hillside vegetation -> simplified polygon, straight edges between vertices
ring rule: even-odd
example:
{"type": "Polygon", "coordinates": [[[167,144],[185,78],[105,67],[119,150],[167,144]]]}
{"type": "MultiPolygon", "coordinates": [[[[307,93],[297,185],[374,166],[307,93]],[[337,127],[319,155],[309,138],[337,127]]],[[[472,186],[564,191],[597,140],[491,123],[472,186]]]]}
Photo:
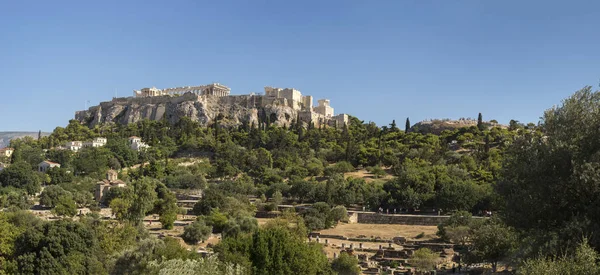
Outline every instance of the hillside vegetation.
{"type": "Polygon", "coordinates": [[[489,263],[494,271],[500,263],[512,263],[516,270],[541,270],[548,274],[598,274],[597,258],[600,240],[595,234],[600,224],[596,216],[600,209],[600,158],[600,94],[586,87],[545,113],[539,125],[524,125],[514,121],[507,127],[487,125],[480,117],[474,126],[442,130],[439,134],[400,130],[394,121],[382,127],[351,117],[348,126],[318,128],[293,121],[289,127],[278,127],[265,120],[236,127],[222,127],[218,118],[207,127],[184,117],[176,123],[144,120],[126,125],[104,124],[89,128],[74,120],[65,127],[57,127],[48,137],[11,140],[11,147],[17,149],[11,158],[0,160],[11,165],[0,172],[0,205],[6,210],[0,213],[0,267],[6,274],[75,273],[98,274],[172,274],[184,267],[208,274],[331,274],[347,268],[338,261],[330,265],[322,251],[321,244],[305,242],[308,231],[330,229],[347,218],[347,208],[406,212],[435,210],[453,216],[439,226],[438,238],[464,247],[464,263],[489,263]],[[176,240],[151,238],[142,225],[146,215],[158,215],[162,228],[171,228],[182,210],[177,205],[174,190],[201,190],[204,196],[189,211],[197,216],[180,237],[192,246],[204,241],[212,234],[221,234],[222,242],[210,249],[219,254],[205,259],[182,248],[176,240]],[[275,211],[282,204],[305,203],[311,206],[298,213],[284,211],[280,217],[260,227],[253,214],[257,211],[275,211]],[[105,178],[109,169],[117,170],[126,187],[112,187],[99,203],[92,198],[96,183],[105,178]],[[96,136],[109,139],[105,147],[90,147],[74,152],[60,148],[65,142],[90,140],[96,136]],[[21,210],[31,208],[33,198],[62,219],[48,223],[21,210]],[[115,218],[106,222],[93,213],[73,220],[78,208],[85,207],[95,212],[106,205],[112,209],[115,218]],[[135,152],[127,143],[130,136],[138,136],[151,147],[135,152]],[[44,160],[60,163],[62,167],[49,169],[46,173],[37,172],[37,165],[44,160]],[[173,156],[208,156],[208,161],[177,160],[173,156]],[[581,264],[577,272],[559,264],[570,260],[581,264]],[[483,214],[493,212],[492,219],[471,219],[472,215],[483,214]],[[374,178],[366,182],[363,171],[368,171],[374,178]]]}

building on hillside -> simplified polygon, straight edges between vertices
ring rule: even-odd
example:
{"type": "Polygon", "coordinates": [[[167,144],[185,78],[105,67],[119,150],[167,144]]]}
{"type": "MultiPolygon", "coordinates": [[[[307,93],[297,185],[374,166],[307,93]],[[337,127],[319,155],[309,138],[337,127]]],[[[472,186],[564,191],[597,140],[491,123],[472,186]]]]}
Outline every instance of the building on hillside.
{"type": "Polygon", "coordinates": [[[74,152],[78,152],[83,147],[83,143],[80,141],[70,141],[65,144],[66,149],[70,150],[74,152]]]}
{"type": "Polygon", "coordinates": [[[14,149],[9,147],[5,147],[7,148],[0,148],[0,156],[2,157],[6,157],[10,158],[14,152],[14,149]]]}
{"type": "Polygon", "coordinates": [[[96,186],[95,193],[95,200],[98,202],[102,202],[104,196],[108,191],[109,190],[114,187],[124,187],[127,185],[123,181],[118,179],[118,175],[117,171],[111,169],[107,172],[106,179],[103,180],[98,182],[96,186]]]}
{"type": "Polygon", "coordinates": [[[318,101],[318,106],[313,108],[314,112],[315,112],[324,116],[327,118],[329,118],[333,117],[334,113],[334,109],[330,106],[330,100],[326,99],[321,99],[319,100],[318,101]]]}
{"type": "Polygon", "coordinates": [[[280,88],[272,87],[266,86],[268,87],[264,87],[265,93],[265,97],[268,99],[267,102],[272,102],[277,99],[285,99],[286,105],[298,111],[301,110],[309,110],[312,108],[313,100],[313,96],[303,96],[301,92],[293,88],[280,88]]]}
{"type": "Polygon", "coordinates": [[[192,86],[178,87],[162,89],[157,89],[156,87],[148,88],[144,88],[140,90],[134,90],[134,97],[143,97],[166,96],[171,96],[182,95],[187,93],[191,93],[197,95],[205,95],[221,97],[228,96],[230,95],[231,89],[228,87],[219,83],[210,83],[212,84],[197,86],[192,86]]]}
{"type": "Polygon", "coordinates": [[[92,147],[96,148],[97,147],[102,147],[106,145],[107,141],[107,139],[103,137],[100,137],[96,138],[91,141],[85,142],[83,145],[83,147],[92,147]]]}
{"type": "Polygon", "coordinates": [[[129,142],[130,148],[136,151],[139,151],[144,150],[150,147],[150,146],[145,143],[141,141],[141,138],[136,136],[133,136],[129,138],[129,142]]]}
{"type": "Polygon", "coordinates": [[[42,161],[38,166],[38,171],[41,172],[46,172],[51,168],[59,168],[62,166],[58,163],[56,163],[49,161],[42,161]]]}

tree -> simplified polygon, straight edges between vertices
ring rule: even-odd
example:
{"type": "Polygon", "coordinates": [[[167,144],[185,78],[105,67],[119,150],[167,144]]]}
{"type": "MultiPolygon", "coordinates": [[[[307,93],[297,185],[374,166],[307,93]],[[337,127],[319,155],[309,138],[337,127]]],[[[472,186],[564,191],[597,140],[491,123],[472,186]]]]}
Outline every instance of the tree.
{"type": "Polygon", "coordinates": [[[16,240],[15,251],[13,255],[18,264],[18,274],[65,274],[69,273],[90,274],[105,274],[106,272],[96,252],[99,249],[97,241],[92,230],[81,223],[68,220],[58,220],[60,221],[45,222],[37,226],[29,226],[25,230],[16,240]]]}
{"type": "Polygon", "coordinates": [[[483,131],[485,126],[484,126],[483,122],[482,115],[480,112],[478,115],[477,126],[477,128],[481,131],[483,131]]]}
{"type": "Polygon", "coordinates": [[[56,185],[52,185],[45,188],[43,192],[41,193],[40,198],[40,204],[44,206],[52,208],[56,206],[58,202],[61,197],[71,197],[72,199],[72,194],[69,192],[65,190],[60,186],[56,185]]]}
{"type": "Polygon", "coordinates": [[[530,275],[561,274],[600,274],[600,266],[597,261],[600,257],[596,251],[587,244],[587,239],[584,240],[577,248],[573,255],[565,255],[561,257],[555,257],[551,259],[540,257],[538,258],[525,260],[517,269],[517,274],[530,275]]]}
{"type": "Polygon", "coordinates": [[[155,191],[155,187],[157,183],[156,180],[148,178],[144,178],[130,184],[133,190],[133,198],[130,207],[128,211],[129,220],[137,223],[141,222],[148,212],[152,210],[156,199],[157,195],[155,191]]]}
{"type": "Polygon", "coordinates": [[[282,193],[278,190],[274,193],[273,192],[272,200],[276,207],[277,207],[282,203],[283,199],[282,193]]]}
{"type": "Polygon", "coordinates": [[[419,271],[424,272],[428,272],[435,268],[438,261],[438,254],[427,248],[420,248],[413,253],[409,262],[411,266],[413,266],[419,271]]]}
{"type": "Polygon", "coordinates": [[[355,256],[351,256],[344,252],[341,252],[339,257],[333,260],[331,265],[334,272],[340,275],[357,275],[361,274],[361,270],[358,265],[358,260],[355,256]]]}
{"type": "MultiPolygon", "coordinates": [[[[447,231],[461,227],[463,228],[460,231],[465,228],[469,229],[473,223],[472,214],[466,211],[457,211],[450,216],[447,220],[438,225],[438,230],[436,234],[438,236],[445,241],[451,241],[453,237],[457,238],[456,233],[459,233],[455,231],[452,237],[447,231]]],[[[462,233],[459,234],[462,235],[462,233]]]]}
{"type": "Polygon", "coordinates": [[[298,238],[294,235],[285,227],[272,227],[261,229],[253,235],[249,258],[252,263],[254,274],[321,274],[330,272],[330,267],[320,245],[313,243],[306,243],[303,238],[298,238]]]}
{"type": "Polygon", "coordinates": [[[121,221],[126,220],[129,215],[129,209],[131,206],[131,201],[127,199],[121,198],[116,198],[111,200],[109,207],[111,208],[112,214],[114,214],[117,219],[121,221]]]}
{"type": "Polygon", "coordinates": [[[51,212],[58,216],[64,216],[71,217],[77,214],[77,206],[75,202],[72,197],[68,196],[60,196],[54,207],[51,212]]]}
{"type": "Polygon", "coordinates": [[[409,118],[407,117],[405,125],[405,133],[408,133],[410,131],[411,125],[409,118]]]}
{"type": "MultiPolygon", "coordinates": [[[[561,105],[553,107],[544,113],[540,127],[544,130],[543,134],[535,130],[526,131],[515,139],[507,150],[502,172],[502,179],[498,184],[497,190],[505,202],[506,208],[503,212],[507,224],[521,231],[533,232],[540,240],[554,238],[543,251],[532,251],[534,255],[539,252],[557,254],[566,249],[572,252],[574,248],[572,239],[572,235],[585,236],[595,236],[600,223],[596,217],[600,209],[600,179],[599,172],[600,162],[597,156],[600,152],[600,147],[597,142],[600,137],[600,92],[592,92],[591,87],[586,87],[563,101],[561,105]]],[[[589,238],[590,245],[596,249],[600,248],[600,238],[589,238]]]]}
{"type": "Polygon", "coordinates": [[[236,236],[240,234],[253,233],[258,230],[258,223],[255,217],[250,216],[238,215],[237,217],[229,219],[229,220],[222,230],[222,233],[224,237],[232,236],[236,236]]]}
{"type": "Polygon", "coordinates": [[[33,195],[39,191],[41,187],[41,180],[39,175],[31,171],[31,166],[25,162],[19,161],[4,169],[0,173],[0,182],[1,186],[6,187],[14,187],[20,189],[26,190],[29,195],[33,195]]]}
{"type": "Polygon", "coordinates": [[[500,222],[495,220],[492,220],[478,228],[474,229],[471,238],[471,243],[466,260],[471,263],[488,262],[492,264],[492,272],[496,272],[498,262],[506,258],[513,250],[516,244],[516,235],[513,230],[500,222]]]}
{"type": "Polygon", "coordinates": [[[212,231],[212,226],[207,226],[203,219],[195,220],[192,224],[186,226],[184,229],[184,233],[182,234],[182,238],[186,243],[191,244],[196,244],[201,241],[203,242],[209,238],[212,231]]]}
{"type": "Polygon", "coordinates": [[[177,215],[179,211],[179,207],[177,205],[177,200],[174,193],[171,192],[165,185],[161,183],[157,183],[156,187],[157,199],[154,206],[154,213],[159,214],[159,220],[161,224],[164,229],[172,229],[174,223],[177,218],[177,215]]]}

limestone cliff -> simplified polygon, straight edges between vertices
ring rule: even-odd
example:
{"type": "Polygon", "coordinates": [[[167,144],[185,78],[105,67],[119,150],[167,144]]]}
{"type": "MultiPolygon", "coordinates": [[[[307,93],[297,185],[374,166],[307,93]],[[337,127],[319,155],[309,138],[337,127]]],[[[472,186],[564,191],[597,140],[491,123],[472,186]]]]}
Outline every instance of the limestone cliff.
{"type": "Polygon", "coordinates": [[[91,127],[99,124],[108,123],[126,124],[133,123],[146,119],[153,120],[160,120],[165,119],[174,125],[183,117],[187,117],[204,125],[209,125],[216,119],[218,115],[222,115],[221,126],[237,126],[245,122],[258,124],[259,121],[264,121],[268,118],[270,122],[278,126],[289,125],[297,116],[297,111],[282,102],[263,102],[264,98],[260,96],[249,95],[221,97],[211,96],[200,96],[192,94],[185,94],[180,96],[166,96],[139,98],[115,98],[111,101],[101,103],[97,106],[90,107],[88,110],[76,112],[75,119],[91,127]]]}

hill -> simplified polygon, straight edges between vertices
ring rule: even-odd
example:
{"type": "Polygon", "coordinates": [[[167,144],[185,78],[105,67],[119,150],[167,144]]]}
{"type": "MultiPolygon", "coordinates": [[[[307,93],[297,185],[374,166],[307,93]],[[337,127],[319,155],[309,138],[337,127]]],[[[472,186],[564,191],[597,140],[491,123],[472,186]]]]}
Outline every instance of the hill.
{"type": "MultiPolygon", "coordinates": [[[[452,131],[461,128],[466,128],[474,126],[477,127],[477,119],[462,118],[457,120],[443,119],[439,119],[425,120],[417,123],[411,127],[411,131],[417,132],[425,134],[431,133],[434,134],[440,134],[443,130],[448,130],[452,131]]],[[[483,121],[484,125],[491,127],[496,127],[507,128],[507,126],[498,123],[494,121],[483,121]]]]}
{"type": "MultiPolygon", "coordinates": [[[[3,148],[9,146],[10,142],[10,140],[17,138],[22,138],[28,136],[35,138],[37,138],[39,132],[10,132],[6,131],[8,132],[0,132],[0,148],[3,148]]],[[[46,136],[50,135],[50,133],[42,132],[42,136],[46,136]]]]}

